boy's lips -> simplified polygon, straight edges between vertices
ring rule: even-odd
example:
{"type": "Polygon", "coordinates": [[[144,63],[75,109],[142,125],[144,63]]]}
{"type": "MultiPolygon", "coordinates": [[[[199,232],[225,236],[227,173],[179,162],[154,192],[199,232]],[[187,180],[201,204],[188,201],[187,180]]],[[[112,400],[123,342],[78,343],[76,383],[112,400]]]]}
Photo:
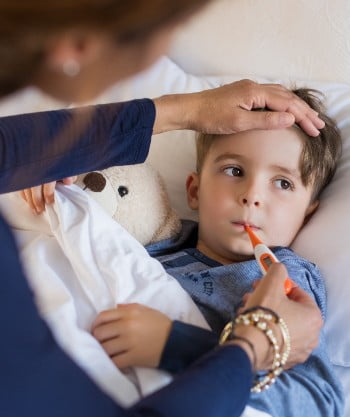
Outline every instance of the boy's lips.
{"type": "Polygon", "coordinates": [[[234,221],[230,223],[242,227],[243,229],[245,225],[249,226],[251,229],[258,230],[261,228],[259,227],[254,224],[247,221],[234,221]]]}

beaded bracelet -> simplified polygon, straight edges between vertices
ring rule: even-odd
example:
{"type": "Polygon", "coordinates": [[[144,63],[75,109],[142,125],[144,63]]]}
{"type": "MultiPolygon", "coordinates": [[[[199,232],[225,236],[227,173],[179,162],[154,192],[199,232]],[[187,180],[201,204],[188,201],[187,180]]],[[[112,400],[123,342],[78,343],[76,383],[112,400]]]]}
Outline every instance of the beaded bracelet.
{"type": "Polygon", "coordinates": [[[234,323],[231,321],[226,324],[220,336],[219,343],[221,345],[225,343],[226,341],[231,340],[229,341],[236,340],[240,340],[246,343],[249,347],[252,353],[253,359],[253,367],[254,371],[256,369],[257,357],[256,352],[254,346],[247,338],[240,336],[238,336],[233,333],[234,323]]]}
{"type": "MultiPolygon", "coordinates": [[[[258,376],[255,381],[251,391],[257,393],[267,389],[274,383],[283,370],[283,368],[287,361],[291,349],[289,332],[286,323],[273,311],[264,307],[257,306],[244,311],[244,312],[236,317],[234,321],[229,322],[225,327],[220,338],[220,344],[224,343],[227,340],[237,338],[234,333],[234,329],[236,325],[252,325],[264,333],[274,353],[271,368],[265,375],[258,376]],[[282,353],[277,338],[272,328],[271,323],[277,324],[282,335],[283,345],[283,349],[282,353]]],[[[256,358],[254,346],[251,343],[251,349],[254,355],[254,366],[255,368],[256,358]]]]}
{"type": "Polygon", "coordinates": [[[242,310],[242,314],[246,314],[252,312],[254,312],[258,310],[265,311],[263,312],[269,313],[275,318],[276,322],[280,319],[279,318],[278,314],[271,309],[266,307],[260,306],[256,306],[244,310],[243,312],[242,310]]]}

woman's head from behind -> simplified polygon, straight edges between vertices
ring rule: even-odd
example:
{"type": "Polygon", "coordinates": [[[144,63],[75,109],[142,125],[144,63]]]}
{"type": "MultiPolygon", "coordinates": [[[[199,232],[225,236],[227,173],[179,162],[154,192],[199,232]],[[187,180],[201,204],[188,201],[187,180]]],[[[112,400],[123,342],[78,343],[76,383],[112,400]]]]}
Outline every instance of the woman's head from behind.
{"type": "Polygon", "coordinates": [[[5,95],[27,85],[34,83],[49,93],[63,100],[83,100],[90,99],[112,83],[131,75],[147,67],[166,50],[172,34],[177,25],[210,0],[126,0],[30,0],[15,2],[8,0],[0,0],[0,95],[5,95]]]}

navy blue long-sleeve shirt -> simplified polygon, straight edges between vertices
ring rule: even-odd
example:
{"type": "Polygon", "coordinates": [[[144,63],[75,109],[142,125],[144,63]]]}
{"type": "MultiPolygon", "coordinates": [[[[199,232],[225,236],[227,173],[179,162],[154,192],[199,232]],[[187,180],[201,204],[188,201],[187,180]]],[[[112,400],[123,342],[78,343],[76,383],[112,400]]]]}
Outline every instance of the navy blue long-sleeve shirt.
{"type": "MultiPolygon", "coordinates": [[[[174,382],[156,393],[142,400],[128,410],[122,409],[99,389],[79,367],[62,351],[53,338],[51,331],[39,315],[21,265],[13,236],[4,219],[0,216],[0,263],[1,267],[0,290],[0,328],[1,332],[0,351],[0,415],[6,417],[105,417],[140,416],[174,417],[239,416],[248,400],[252,377],[250,362],[245,352],[237,346],[228,346],[209,353],[176,378],[174,382]]],[[[154,103],[147,99],[118,104],[111,104],[74,110],[63,110],[0,118],[0,193],[8,192],[48,182],[84,172],[103,169],[109,166],[141,163],[147,158],[155,115],[154,103]]],[[[195,355],[189,352],[183,365],[175,365],[178,370],[194,360],[195,355]]],[[[214,341],[207,341],[209,347],[214,341]]]]}

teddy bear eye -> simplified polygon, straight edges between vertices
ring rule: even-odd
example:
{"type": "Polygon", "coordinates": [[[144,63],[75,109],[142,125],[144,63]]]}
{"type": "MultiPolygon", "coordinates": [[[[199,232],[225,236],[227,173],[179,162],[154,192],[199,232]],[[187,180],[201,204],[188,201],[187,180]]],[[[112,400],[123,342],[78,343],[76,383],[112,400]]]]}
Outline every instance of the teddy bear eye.
{"type": "Polygon", "coordinates": [[[123,197],[129,193],[127,192],[129,192],[127,187],[123,186],[119,186],[118,188],[118,192],[121,197],[123,197]]]}

